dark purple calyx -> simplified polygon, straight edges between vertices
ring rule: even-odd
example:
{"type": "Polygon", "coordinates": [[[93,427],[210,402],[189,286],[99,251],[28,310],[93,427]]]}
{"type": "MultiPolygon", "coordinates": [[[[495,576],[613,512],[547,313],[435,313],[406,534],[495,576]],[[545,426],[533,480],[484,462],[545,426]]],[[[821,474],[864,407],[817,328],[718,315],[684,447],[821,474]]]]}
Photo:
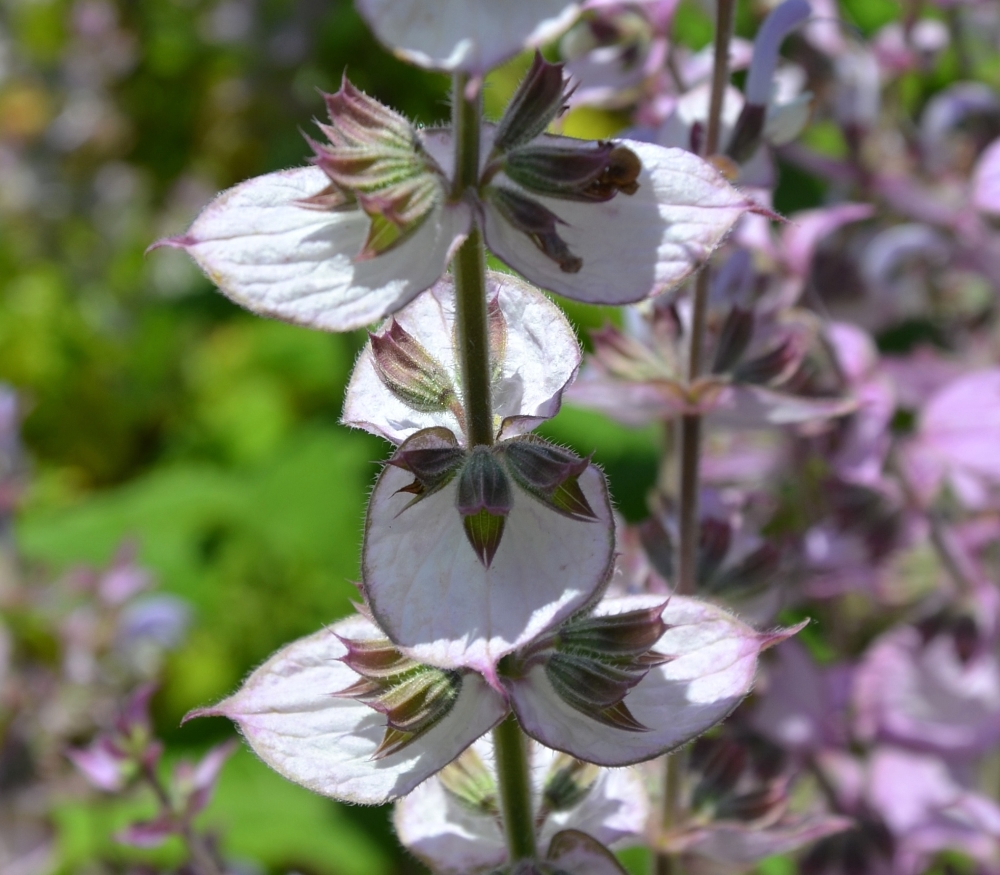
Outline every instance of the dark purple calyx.
{"type": "Polygon", "coordinates": [[[563,71],[563,63],[552,64],[548,62],[536,51],[531,67],[513,95],[497,125],[493,148],[494,153],[503,153],[529,142],[544,132],[551,122],[565,111],[570,93],[563,71]]]}
{"type": "Polygon", "coordinates": [[[566,273],[577,273],[582,267],[582,259],[575,255],[557,232],[557,225],[566,224],[548,208],[508,187],[492,186],[486,189],[486,196],[504,219],[517,230],[527,235],[538,248],[559,266],[560,270],[566,273]]]}
{"type": "Polygon", "coordinates": [[[552,197],[585,202],[603,202],[611,199],[620,192],[630,195],[638,190],[638,178],[642,169],[641,160],[627,147],[607,141],[577,146],[551,145],[529,145],[507,154],[502,168],[508,177],[530,192],[552,197]]]}
{"type": "Polygon", "coordinates": [[[445,487],[459,470],[465,457],[465,452],[457,443],[455,436],[442,426],[417,432],[401,444],[388,463],[414,474],[414,481],[398,491],[414,494],[414,498],[403,510],[445,487]]]}
{"type": "Polygon", "coordinates": [[[628,731],[649,731],[630,712],[624,700],[627,695],[646,675],[652,667],[665,663],[669,658],[652,650],[667,628],[661,617],[665,605],[608,616],[575,618],[564,624],[550,642],[544,655],[546,675],[556,692],[568,705],[603,724],[628,731]]]}
{"type": "Polygon", "coordinates": [[[519,486],[552,509],[571,518],[581,520],[593,520],[597,518],[579,485],[579,478],[590,465],[590,458],[582,458],[569,451],[533,437],[524,437],[505,442],[499,446],[499,450],[511,475],[519,486]]]}

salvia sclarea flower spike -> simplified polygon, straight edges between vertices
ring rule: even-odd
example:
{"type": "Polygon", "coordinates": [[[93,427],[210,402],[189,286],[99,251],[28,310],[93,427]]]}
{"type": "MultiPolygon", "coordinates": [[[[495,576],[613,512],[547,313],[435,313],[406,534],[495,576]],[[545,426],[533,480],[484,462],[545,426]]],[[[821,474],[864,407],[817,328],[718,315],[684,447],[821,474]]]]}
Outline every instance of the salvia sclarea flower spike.
{"type": "Polygon", "coordinates": [[[792,381],[817,333],[811,318],[799,310],[779,315],[760,313],[751,305],[739,302],[718,311],[717,328],[709,339],[710,371],[689,384],[684,371],[688,341],[687,311],[653,305],[644,321],[634,320],[635,332],[608,325],[593,334],[594,352],[588,358],[578,381],[569,388],[567,396],[579,405],[594,408],[628,425],[644,425],[682,414],[699,414],[721,427],[758,428],[814,422],[846,415],[856,408],[852,398],[804,395],[791,390],[792,381]]]}
{"type": "MultiPolygon", "coordinates": [[[[491,872],[507,863],[507,850],[499,819],[499,795],[492,741],[486,735],[445,768],[395,805],[394,822],[400,842],[440,875],[473,875],[491,872]]],[[[532,799],[539,846],[546,847],[561,831],[578,829],[605,846],[614,846],[641,839],[651,809],[642,777],[635,769],[605,770],[533,743],[529,748],[532,799]]]]}
{"type": "Polygon", "coordinates": [[[360,327],[396,311],[443,276],[450,259],[475,223],[482,228],[489,249],[532,283],[571,298],[592,303],[626,304],[673,288],[697,270],[743,214],[762,209],[727,183],[711,166],[687,151],[628,141],[590,143],[541,133],[564,107],[566,87],[561,66],[546,63],[539,55],[497,127],[483,126],[481,175],[474,191],[452,192],[453,143],[450,130],[418,129],[344,80],[340,91],[325,98],[331,124],[319,126],[328,142],[313,142],[315,166],[282,171],[246,181],[215,198],[185,234],[156,243],[186,250],[227,296],[256,313],[336,332],[360,327]]]}

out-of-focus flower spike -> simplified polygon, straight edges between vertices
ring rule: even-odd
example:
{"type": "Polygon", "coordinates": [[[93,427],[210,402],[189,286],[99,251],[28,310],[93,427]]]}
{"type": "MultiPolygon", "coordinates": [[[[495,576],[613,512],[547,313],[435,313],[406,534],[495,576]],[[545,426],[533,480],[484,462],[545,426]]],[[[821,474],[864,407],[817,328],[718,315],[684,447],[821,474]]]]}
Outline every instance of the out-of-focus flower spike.
{"type": "Polygon", "coordinates": [[[537,50],[531,66],[509,102],[497,126],[493,142],[493,153],[501,154],[526,144],[544,132],[549,125],[565,110],[570,93],[567,89],[562,63],[548,63],[537,50]]]}
{"type": "Polygon", "coordinates": [[[748,103],[766,106],[770,99],[780,48],[785,38],[812,15],[811,5],[805,0],[786,0],[768,15],[757,34],[754,43],[753,57],[746,79],[745,96],[748,103]]]}
{"type": "Polygon", "coordinates": [[[730,310],[722,327],[716,348],[715,356],[712,367],[712,373],[717,374],[726,373],[736,365],[746,350],[753,336],[755,320],[753,312],[738,306],[733,306],[730,310]]]}
{"type": "Polygon", "coordinates": [[[982,212],[996,216],[1000,216],[1000,139],[996,139],[986,148],[979,158],[973,171],[972,180],[972,199],[975,206],[982,212]]]}
{"type": "Polygon", "coordinates": [[[781,45],[788,34],[801,25],[812,14],[810,4],[804,0],[786,0],[767,16],[754,41],[753,57],[747,76],[745,91],[745,102],[738,118],[726,150],[727,154],[738,162],[743,162],[751,156],[759,143],[764,129],[768,106],[771,102],[773,85],[781,45]]]}

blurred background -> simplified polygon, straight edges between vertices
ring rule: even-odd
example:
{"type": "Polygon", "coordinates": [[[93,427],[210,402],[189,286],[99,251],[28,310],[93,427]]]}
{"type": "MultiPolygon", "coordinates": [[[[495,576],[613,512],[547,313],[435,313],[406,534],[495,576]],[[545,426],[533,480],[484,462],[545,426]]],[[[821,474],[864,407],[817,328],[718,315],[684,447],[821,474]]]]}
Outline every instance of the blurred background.
{"type": "MultiPolygon", "coordinates": [[[[337,425],[345,384],[365,334],[327,335],[253,317],[221,297],[182,252],[143,253],[156,238],[181,232],[216,192],[250,176],[303,163],[309,152],[301,134],[323,110],[319,91],[335,91],[345,70],[359,87],[424,125],[446,120],[448,80],[403,65],[378,47],[347,0],[0,0],[0,379],[18,393],[27,470],[12,537],[26,578],[50,578],[82,564],[106,566],[124,541],[134,545],[137,562],[191,614],[183,644],[166,655],[153,708],[156,729],[168,743],[168,758],[203,750],[234,732],[226,720],[204,720],[178,727],[183,713],[232,692],[244,674],[282,644],[350,611],[365,499],[388,445],[337,425]]],[[[349,875],[420,871],[393,838],[386,811],[343,807],[285,782],[242,751],[226,765],[209,817],[221,824],[227,855],[256,861],[265,871],[349,875]]],[[[626,517],[640,519],[657,469],[657,433],[622,429],[592,414],[568,409],[546,428],[549,435],[595,455],[608,471],[615,499],[626,517]]],[[[124,848],[110,837],[143,803],[67,793],[56,805],[56,859],[62,872],[114,871],[137,859],[169,861],[173,845],[150,852],[124,848]]],[[[775,206],[783,212],[821,203],[822,184],[785,167],[775,206]]],[[[867,34],[901,14],[895,0],[842,1],[845,16],[867,34]]],[[[682,6],[675,36],[695,49],[709,42],[713,25],[699,4],[682,6]]],[[[570,134],[607,136],[623,124],[612,114],[582,109],[566,123],[570,134]]],[[[527,63],[522,57],[491,76],[486,107],[496,116],[527,63]]],[[[919,88],[937,89],[957,76],[954,59],[947,55],[919,88]]],[[[58,648],[21,627],[16,638],[42,662],[58,648]]],[[[569,315],[582,330],[610,317],[599,309],[574,306],[569,315]]],[[[742,3],[739,32],[752,37],[758,17],[742,3]]]]}

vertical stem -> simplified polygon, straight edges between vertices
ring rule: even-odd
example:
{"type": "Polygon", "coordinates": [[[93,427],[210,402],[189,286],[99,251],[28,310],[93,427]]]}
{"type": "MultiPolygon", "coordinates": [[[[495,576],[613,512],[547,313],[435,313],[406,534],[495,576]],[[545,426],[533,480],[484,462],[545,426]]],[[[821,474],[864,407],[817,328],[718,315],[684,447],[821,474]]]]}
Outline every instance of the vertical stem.
{"type": "MultiPolygon", "coordinates": [[[[679,539],[677,592],[689,595],[695,590],[699,527],[698,522],[698,494],[700,459],[701,417],[697,415],[683,415],[680,426],[679,539]]],[[[705,142],[705,155],[712,156],[718,152],[720,143],[721,113],[725,91],[729,81],[728,55],[736,0],[717,0],[717,13],[714,43],[714,62],[710,103],[705,142]]],[[[694,288],[689,342],[688,383],[692,383],[701,373],[702,348],[705,329],[710,270],[706,266],[697,277],[694,288]]],[[[683,815],[681,808],[681,794],[685,761],[679,751],[666,758],[664,777],[664,795],[661,822],[664,833],[672,828],[683,815]]],[[[654,866],[657,875],[679,875],[680,869],[678,857],[661,851],[656,857],[654,866]]]]}
{"type": "MultiPolygon", "coordinates": [[[[456,292],[456,315],[458,354],[461,362],[466,423],[470,445],[491,445],[494,439],[491,393],[485,274],[485,256],[481,232],[474,226],[467,239],[460,248],[453,263],[456,292]]],[[[530,775],[524,738],[515,716],[511,714],[493,731],[501,812],[510,862],[534,857],[537,853],[530,790],[530,775]]],[[[455,173],[452,197],[458,200],[477,185],[479,172],[479,135],[481,116],[481,98],[479,92],[472,98],[467,96],[468,76],[458,73],[453,80],[453,114],[455,146],[455,173]]]]}
{"type": "Polygon", "coordinates": [[[536,845],[530,791],[530,778],[525,741],[515,716],[511,714],[493,730],[493,734],[501,812],[510,862],[536,857],[536,845]]]}
{"type": "Polygon", "coordinates": [[[712,86],[705,144],[705,154],[710,156],[718,152],[721,126],[721,115],[725,92],[729,82],[728,58],[735,8],[735,0],[717,0],[717,15],[714,39],[714,60],[712,86]]]}
{"type": "MultiPolygon", "coordinates": [[[[463,397],[469,445],[492,445],[493,429],[485,273],[485,254],[480,230],[474,225],[454,259],[453,269],[456,292],[456,318],[457,340],[462,372],[463,397]]],[[[459,73],[454,76],[452,101],[455,151],[455,169],[452,198],[461,199],[466,191],[476,186],[479,173],[481,106],[481,91],[470,99],[467,95],[468,75],[459,73]]]]}

